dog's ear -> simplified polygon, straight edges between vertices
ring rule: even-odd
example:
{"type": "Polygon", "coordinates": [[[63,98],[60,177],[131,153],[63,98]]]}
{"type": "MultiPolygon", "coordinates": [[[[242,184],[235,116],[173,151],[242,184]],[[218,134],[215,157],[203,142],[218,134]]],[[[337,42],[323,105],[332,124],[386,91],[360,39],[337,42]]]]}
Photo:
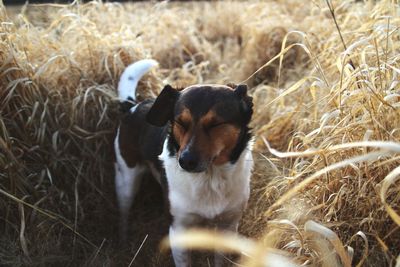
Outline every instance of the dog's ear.
{"type": "Polygon", "coordinates": [[[252,97],[248,95],[247,90],[248,92],[248,88],[246,84],[238,84],[234,90],[234,92],[241,100],[241,108],[245,115],[245,122],[246,124],[250,122],[252,114],[253,114],[253,106],[252,97]]]}
{"type": "Polygon", "coordinates": [[[150,124],[160,127],[165,125],[168,121],[168,120],[172,118],[176,101],[180,93],[169,85],[166,85],[156,99],[153,105],[149,111],[146,116],[146,121],[150,124]]]}

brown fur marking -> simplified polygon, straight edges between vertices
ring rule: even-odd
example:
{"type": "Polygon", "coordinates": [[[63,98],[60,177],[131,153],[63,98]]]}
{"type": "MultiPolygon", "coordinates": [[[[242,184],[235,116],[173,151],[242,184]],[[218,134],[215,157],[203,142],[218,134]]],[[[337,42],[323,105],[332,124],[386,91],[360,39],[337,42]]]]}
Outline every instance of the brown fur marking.
{"type": "Polygon", "coordinates": [[[196,122],[193,122],[193,119],[189,110],[185,108],[181,114],[175,119],[180,123],[175,123],[173,127],[173,134],[180,147],[178,154],[182,152],[190,141],[192,140],[195,151],[199,152],[200,160],[211,162],[216,165],[221,165],[229,161],[229,157],[237,142],[240,132],[239,128],[232,124],[223,122],[212,109],[209,111],[196,122]]]}
{"type": "Polygon", "coordinates": [[[193,119],[190,110],[186,108],[184,108],[180,115],[175,119],[176,123],[174,123],[173,128],[173,134],[180,147],[179,151],[178,152],[178,157],[182,151],[186,146],[189,142],[192,135],[193,125],[193,119]]]}

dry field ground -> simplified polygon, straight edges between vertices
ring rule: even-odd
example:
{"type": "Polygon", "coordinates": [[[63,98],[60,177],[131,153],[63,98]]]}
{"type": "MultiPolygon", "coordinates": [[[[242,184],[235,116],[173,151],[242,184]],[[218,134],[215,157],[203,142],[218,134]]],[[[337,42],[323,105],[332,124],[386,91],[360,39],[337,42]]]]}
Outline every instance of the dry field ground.
{"type": "MultiPolygon", "coordinates": [[[[0,266],[172,266],[169,252],[161,253],[158,244],[166,234],[168,225],[157,184],[149,176],[132,210],[132,227],[128,244],[120,244],[118,238],[118,216],[113,182],[112,145],[113,133],[118,120],[117,81],[125,66],[138,59],[155,58],[161,65],[144,77],[139,86],[139,97],[155,96],[164,83],[182,86],[198,83],[248,83],[256,106],[252,126],[256,139],[254,155],[256,159],[250,203],[240,227],[241,238],[192,233],[188,238],[191,247],[203,247],[214,243],[223,248],[246,253],[237,261],[246,266],[400,266],[400,181],[400,84],[400,9],[397,1],[278,1],[172,3],[162,2],[127,4],[92,2],[87,4],[55,5],[30,5],[15,8],[0,6],[0,266]]],[[[195,266],[208,265],[206,259],[195,266]]]]}

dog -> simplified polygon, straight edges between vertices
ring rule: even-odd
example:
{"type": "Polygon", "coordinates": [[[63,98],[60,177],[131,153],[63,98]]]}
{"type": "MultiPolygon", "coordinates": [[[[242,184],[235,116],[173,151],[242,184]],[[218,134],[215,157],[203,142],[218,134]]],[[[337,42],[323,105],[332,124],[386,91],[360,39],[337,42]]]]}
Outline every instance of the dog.
{"type": "MultiPolygon", "coordinates": [[[[173,259],[177,267],[191,266],[190,251],[174,246],[176,235],[190,227],[207,227],[223,231],[237,232],[239,222],[246,207],[250,191],[250,179],[253,166],[252,149],[252,135],[249,126],[253,111],[252,99],[248,94],[246,85],[220,85],[208,84],[194,85],[178,90],[167,84],[156,99],[147,99],[139,103],[136,99],[136,87],[141,77],[158,63],[153,60],[141,60],[127,67],[119,81],[118,92],[121,103],[125,110],[116,134],[114,145],[116,158],[115,167],[115,176],[116,190],[121,217],[121,232],[126,234],[129,210],[140,185],[143,174],[149,170],[160,184],[166,196],[172,221],[169,231],[173,259]]],[[[221,254],[217,253],[214,260],[215,266],[221,266],[223,259],[221,254]]]]}

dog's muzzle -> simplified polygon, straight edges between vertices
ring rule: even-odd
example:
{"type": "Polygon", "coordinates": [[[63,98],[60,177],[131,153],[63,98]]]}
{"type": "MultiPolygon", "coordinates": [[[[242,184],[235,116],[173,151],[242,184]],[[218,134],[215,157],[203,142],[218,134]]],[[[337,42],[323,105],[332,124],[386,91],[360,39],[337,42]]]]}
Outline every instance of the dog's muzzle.
{"type": "Polygon", "coordinates": [[[179,164],[183,170],[190,172],[202,172],[206,170],[207,169],[207,165],[203,162],[202,161],[198,155],[198,154],[186,149],[186,150],[183,151],[179,157],[179,164]]]}

